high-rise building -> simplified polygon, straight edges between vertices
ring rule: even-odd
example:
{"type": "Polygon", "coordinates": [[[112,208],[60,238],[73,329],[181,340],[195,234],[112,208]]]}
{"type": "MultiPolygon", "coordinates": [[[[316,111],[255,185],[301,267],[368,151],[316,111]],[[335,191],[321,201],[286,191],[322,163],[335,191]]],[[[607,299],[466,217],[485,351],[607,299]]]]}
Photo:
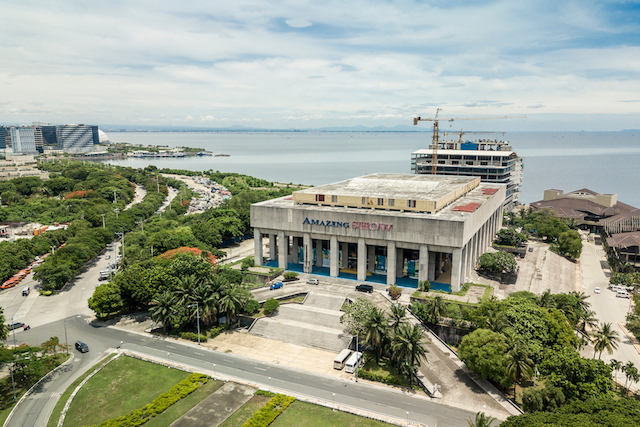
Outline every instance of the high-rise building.
{"type": "MultiPolygon", "coordinates": [[[[507,184],[504,208],[509,211],[517,204],[518,196],[521,191],[523,159],[517,155],[507,141],[481,139],[475,142],[467,141],[442,141],[438,143],[436,174],[441,175],[472,176],[481,177],[481,182],[507,184]]],[[[421,149],[412,153],[411,164],[411,170],[417,174],[432,174],[433,158],[433,143],[429,149],[421,149]]]]}
{"type": "MultiPolygon", "coordinates": [[[[94,140],[94,131],[92,126],[81,124],[71,124],[69,125],[62,125],[56,126],[56,137],[58,148],[70,153],[78,153],[89,152],[93,150],[94,140]]],[[[97,135],[97,125],[95,134],[97,135]]]]}
{"type": "Polygon", "coordinates": [[[9,127],[4,126],[0,126],[0,150],[5,150],[12,147],[10,135],[9,131],[9,127]]]}
{"type": "MultiPolygon", "coordinates": [[[[15,153],[30,154],[35,154],[42,151],[42,135],[39,128],[32,126],[10,126],[8,130],[11,142],[11,152],[15,153]]],[[[7,146],[5,151],[9,152],[9,147],[7,146]]],[[[5,143],[7,142],[5,135],[5,143]]]]}

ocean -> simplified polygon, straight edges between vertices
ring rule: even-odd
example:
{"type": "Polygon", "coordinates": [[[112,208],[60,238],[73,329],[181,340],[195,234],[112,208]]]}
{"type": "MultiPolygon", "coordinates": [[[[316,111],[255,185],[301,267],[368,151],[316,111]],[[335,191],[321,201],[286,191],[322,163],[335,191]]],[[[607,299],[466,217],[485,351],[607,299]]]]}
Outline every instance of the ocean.
{"type": "MultiPolygon", "coordinates": [[[[109,163],[138,168],[154,165],[160,168],[184,169],[199,171],[209,170],[241,173],[272,181],[287,183],[318,185],[376,172],[399,173],[410,173],[411,152],[428,147],[431,139],[431,132],[312,132],[109,132],[111,142],[126,142],[136,144],[196,147],[217,153],[229,154],[229,157],[193,157],[162,159],[128,159],[109,163]]],[[[619,194],[617,200],[640,208],[640,192],[638,188],[640,177],[640,132],[510,132],[500,139],[510,141],[512,147],[524,160],[523,188],[518,201],[528,204],[542,199],[544,190],[552,188],[567,192],[587,188],[597,192],[619,194]]]]}

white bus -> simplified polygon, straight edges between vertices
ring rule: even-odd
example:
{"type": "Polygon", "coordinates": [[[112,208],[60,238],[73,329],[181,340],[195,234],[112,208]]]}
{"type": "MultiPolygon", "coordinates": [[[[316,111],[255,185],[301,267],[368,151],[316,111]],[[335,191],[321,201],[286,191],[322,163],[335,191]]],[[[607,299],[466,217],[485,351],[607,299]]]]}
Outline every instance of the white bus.
{"type": "Polygon", "coordinates": [[[334,360],[334,369],[340,370],[344,368],[346,362],[351,354],[351,350],[347,349],[343,349],[339,354],[334,360]]]}
{"type": "Polygon", "coordinates": [[[347,361],[345,365],[345,372],[350,373],[354,373],[357,367],[361,364],[362,360],[363,353],[361,352],[356,352],[351,355],[351,356],[347,361]]]}

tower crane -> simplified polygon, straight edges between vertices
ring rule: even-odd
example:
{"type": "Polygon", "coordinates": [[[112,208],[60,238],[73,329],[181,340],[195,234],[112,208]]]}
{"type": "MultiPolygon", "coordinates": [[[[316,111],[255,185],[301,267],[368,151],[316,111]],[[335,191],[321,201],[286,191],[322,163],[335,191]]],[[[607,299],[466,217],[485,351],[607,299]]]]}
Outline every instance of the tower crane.
{"type": "Polygon", "coordinates": [[[432,169],[431,174],[435,175],[437,171],[437,161],[438,157],[437,155],[439,140],[439,121],[447,121],[451,122],[459,120],[490,120],[499,119],[522,118],[526,118],[526,116],[506,116],[484,117],[442,118],[438,117],[439,112],[443,109],[438,108],[434,118],[427,118],[417,117],[413,119],[415,125],[417,125],[419,121],[433,121],[433,130],[432,145],[433,149],[432,158],[432,169]]]}

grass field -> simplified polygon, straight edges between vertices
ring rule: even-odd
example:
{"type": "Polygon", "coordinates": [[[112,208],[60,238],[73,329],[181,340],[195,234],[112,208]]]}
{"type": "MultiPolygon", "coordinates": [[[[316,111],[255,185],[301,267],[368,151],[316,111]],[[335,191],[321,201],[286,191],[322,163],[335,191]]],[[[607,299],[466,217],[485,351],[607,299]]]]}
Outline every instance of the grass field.
{"type": "MultiPolygon", "coordinates": [[[[298,427],[302,426],[307,427],[380,427],[390,425],[385,423],[343,412],[333,410],[329,408],[298,401],[295,401],[279,416],[275,420],[269,427],[298,427]]],[[[233,427],[230,425],[224,427],[233,427]]]]}
{"type": "Polygon", "coordinates": [[[261,395],[254,395],[252,398],[222,423],[219,427],[240,427],[257,411],[265,405],[272,397],[261,395]]]}
{"type": "Polygon", "coordinates": [[[152,418],[146,423],[145,422],[144,427],[164,427],[168,426],[187,412],[211,394],[221,387],[223,383],[218,381],[210,380],[208,383],[202,386],[192,393],[171,406],[165,411],[157,416],[152,418]]]}
{"type": "Polygon", "coordinates": [[[124,356],[112,362],[90,379],[78,393],[71,405],[65,421],[65,427],[79,427],[98,424],[108,419],[124,415],[136,409],[141,408],[166,391],[190,374],[133,358],[124,356]]]}

